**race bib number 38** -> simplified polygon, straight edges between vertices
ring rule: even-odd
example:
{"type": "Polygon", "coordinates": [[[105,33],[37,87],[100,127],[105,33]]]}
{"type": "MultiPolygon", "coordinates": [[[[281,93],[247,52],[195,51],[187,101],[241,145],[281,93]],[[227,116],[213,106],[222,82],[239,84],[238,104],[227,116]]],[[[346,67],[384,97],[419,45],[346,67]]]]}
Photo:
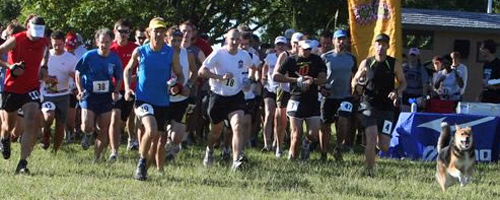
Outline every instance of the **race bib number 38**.
{"type": "Polygon", "coordinates": [[[96,93],[105,93],[109,92],[109,87],[110,85],[109,80],[105,80],[107,81],[93,81],[93,92],[96,93]]]}

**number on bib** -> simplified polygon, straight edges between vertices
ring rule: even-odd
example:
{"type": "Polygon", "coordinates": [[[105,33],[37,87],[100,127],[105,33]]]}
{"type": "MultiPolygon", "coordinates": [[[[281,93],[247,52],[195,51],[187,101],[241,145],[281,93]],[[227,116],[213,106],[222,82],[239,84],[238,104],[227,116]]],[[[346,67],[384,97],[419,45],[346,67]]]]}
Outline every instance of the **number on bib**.
{"type": "Polygon", "coordinates": [[[340,106],[340,111],[343,111],[351,113],[353,108],[353,107],[352,103],[351,103],[347,101],[343,101],[340,106]]]}
{"type": "Polygon", "coordinates": [[[40,98],[40,94],[39,92],[35,90],[36,91],[29,92],[28,95],[30,96],[31,100],[36,101],[34,100],[39,100],[40,98]]]}
{"type": "Polygon", "coordinates": [[[238,84],[235,78],[230,78],[232,79],[227,79],[223,80],[223,85],[228,88],[236,88],[238,84]]]}
{"type": "Polygon", "coordinates": [[[137,116],[142,117],[146,116],[147,115],[154,115],[154,110],[152,106],[149,104],[145,103],[141,105],[135,109],[135,112],[137,116]]]}
{"type": "Polygon", "coordinates": [[[105,93],[109,92],[109,81],[107,80],[105,81],[93,81],[93,92],[96,93],[105,93]]]}
{"type": "Polygon", "coordinates": [[[56,108],[55,104],[52,102],[46,101],[48,102],[44,102],[42,105],[42,112],[54,111],[56,108]]]}
{"type": "Polygon", "coordinates": [[[293,100],[289,100],[287,107],[287,112],[294,112],[298,110],[299,102],[300,101],[293,100]]]}
{"type": "Polygon", "coordinates": [[[393,124],[391,121],[385,120],[382,128],[382,133],[383,133],[391,135],[392,128],[393,124]]]}

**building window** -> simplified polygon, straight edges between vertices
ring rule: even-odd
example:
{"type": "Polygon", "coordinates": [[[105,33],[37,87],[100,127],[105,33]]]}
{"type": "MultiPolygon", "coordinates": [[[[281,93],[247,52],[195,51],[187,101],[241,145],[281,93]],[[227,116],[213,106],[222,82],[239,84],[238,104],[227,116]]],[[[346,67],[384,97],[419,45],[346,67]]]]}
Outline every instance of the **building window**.
{"type": "Polygon", "coordinates": [[[468,40],[455,40],[454,43],[454,51],[458,51],[460,53],[460,57],[465,60],[467,60],[469,56],[470,52],[470,41],[468,40]]]}
{"type": "Polygon", "coordinates": [[[403,30],[403,36],[404,48],[408,49],[409,48],[416,47],[420,49],[432,50],[433,48],[434,32],[432,31],[412,30],[403,30]]]}

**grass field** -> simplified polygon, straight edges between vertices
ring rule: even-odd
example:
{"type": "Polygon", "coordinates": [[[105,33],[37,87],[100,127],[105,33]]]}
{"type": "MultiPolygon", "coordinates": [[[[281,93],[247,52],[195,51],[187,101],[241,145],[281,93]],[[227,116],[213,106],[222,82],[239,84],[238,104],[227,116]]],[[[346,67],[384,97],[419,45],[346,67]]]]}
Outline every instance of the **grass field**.
{"type": "Polygon", "coordinates": [[[330,157],[327,163],[319,162],[319,153],[312,153],[310,162],[297,161],[291,162],[284,158],[277,160],[272,153],[264,154],[255,149],[245,150],[250,161],[249,167],[243,171],[233,172],[229,170],[231,164],[220,161],[219,151],[216,151],[215,162],[213,168],[207,169],[202,166],[203,148],[193,147],[181,152],[174,162],[167,164],[164,176],[153,169],[148,170],[149,177],[146,182],[134,181],[132,177],[136,162],[137,152],[125,152],[123,148],[117,163],[106,163],[92,164],[93,150],[82,151],[78,144],[65,145],[57,156],[43,150],[37,145],[29,161],[30,175],[13,175],[19,156],[19,143],[13,144],[13,154],[10,160],[0,160],[0,199],[382,199],[500,199],[500,164],[479,164],[473,178],[473,182],[465,187],[453,186],[446,193],[442,193],[434,178],[435,164],[405,160],[378,159],[376,175],[373,179],[363,175],[363,156],[360,152],[344,154],[344,162],[340,163],[336,162],[330,157]]]}

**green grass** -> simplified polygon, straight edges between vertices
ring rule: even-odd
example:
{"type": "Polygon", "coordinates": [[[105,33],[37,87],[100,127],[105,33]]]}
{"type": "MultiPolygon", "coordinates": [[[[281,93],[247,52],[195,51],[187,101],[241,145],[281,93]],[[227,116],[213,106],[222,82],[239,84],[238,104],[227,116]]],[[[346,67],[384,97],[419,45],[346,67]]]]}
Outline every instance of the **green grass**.
{"type": "Polygon", "coordinates": [[[30,175],[13,175],[19,156],[19,144],[14,144],[11,160],[0,160],[0,199],[382,199],[500,199],[500,166],[496,164],[479,164],[473,178],[473,182],[465,187],[453,186],[444,194],[434,179],[435,163],[416,162],[407,160],[399,160],[377,159],[376,178],[370,178],[363,175],[363,155],[359,153],[344,154],[344,163],[337,163],[330,157],[327,163],[318,162],[319,154],[313,153],[309,162],[298,161],[290,162],[284,158],[277,160],[272,153],[262,154],[253,148],[245,151],[250,160],[249,167],[243,171],[233,172],[229,170],[230,165],[221,161],[217,150],[213,168],[207,169],[202,166],[203,148],[193,147],[181,152],[175,161],[166,165],[164,175],[159,174],[154,168],[148,171],[149,178],[146,182],[135,181],[132,177],[135,168],[137,152],[125,152],[123,147],[117,163],[108,163],[92,164],[93,150],[82,151],[79,145],[65,145],[57,156],[43,150],[37,145],[29,161],[30,175]]]}

